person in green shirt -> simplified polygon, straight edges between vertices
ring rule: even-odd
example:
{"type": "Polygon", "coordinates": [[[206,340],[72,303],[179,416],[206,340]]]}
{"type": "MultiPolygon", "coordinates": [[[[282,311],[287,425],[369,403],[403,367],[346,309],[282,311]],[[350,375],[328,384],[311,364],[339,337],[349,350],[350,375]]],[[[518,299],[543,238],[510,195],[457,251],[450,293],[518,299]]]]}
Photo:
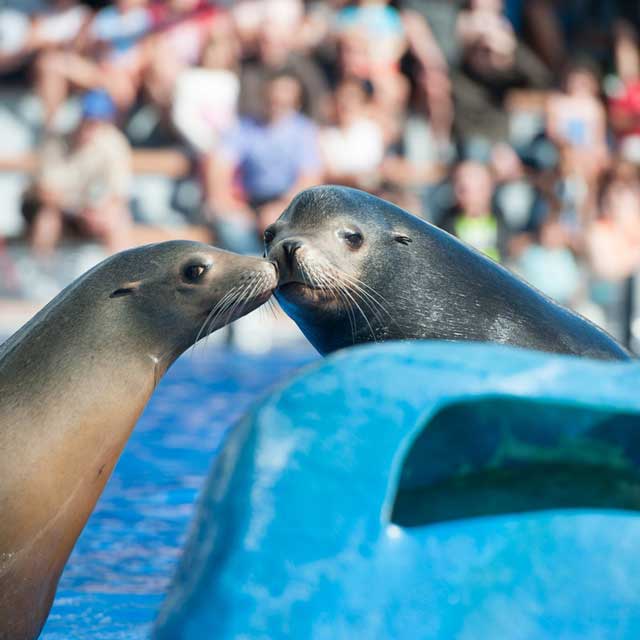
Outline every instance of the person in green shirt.
{"type": "Polygon", "coordinates": [[[481,163],[469,160],[462,162],[454,169],[452,183],[455,202],[453,207],[445,216],[441,224],[443,228],[494,260],[498,261],[502,258],[503,229],[499,219],[494,210],[492,201],[494,188],[494,180],[488,167],[481,163]]]}

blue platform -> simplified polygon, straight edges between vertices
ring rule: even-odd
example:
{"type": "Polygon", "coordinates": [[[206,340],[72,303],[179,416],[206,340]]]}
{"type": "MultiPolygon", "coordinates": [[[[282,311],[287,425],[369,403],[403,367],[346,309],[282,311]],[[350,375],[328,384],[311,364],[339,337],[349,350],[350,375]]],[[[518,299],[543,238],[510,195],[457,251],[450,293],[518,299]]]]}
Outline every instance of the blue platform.
{"type": "Polygon", "coordinates": [[[258,407],[231,432],[212,471],[177,575],[157,621],[156,636],[161,639],[391,638],[396,639],[639,639],[640,633],[640,364],[605,363],[489,345],[426,343],[372,345],[342,352],[312,366],[258,407]]]}

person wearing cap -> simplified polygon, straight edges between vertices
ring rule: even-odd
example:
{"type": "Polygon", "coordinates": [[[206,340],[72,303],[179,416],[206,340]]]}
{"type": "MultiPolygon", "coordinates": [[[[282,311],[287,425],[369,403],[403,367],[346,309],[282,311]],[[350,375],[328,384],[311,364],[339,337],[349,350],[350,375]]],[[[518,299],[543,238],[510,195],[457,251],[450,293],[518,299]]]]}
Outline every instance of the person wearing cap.
{"type": "Polygon", "coordinates": [[[34,182],[25,195],[23,209],[33,250],[43,255],[53,250],[66,232],[99,240],[112,252],[127,247],[131,220],[128,205],[129,186],[131,178],[131,151],[128,141],[115,125],[116,107],[110,95],[100,89],[85,94],[82,99],[82,119],[69,139],[59,138],[48,139],[41,150],[34,182]]]}

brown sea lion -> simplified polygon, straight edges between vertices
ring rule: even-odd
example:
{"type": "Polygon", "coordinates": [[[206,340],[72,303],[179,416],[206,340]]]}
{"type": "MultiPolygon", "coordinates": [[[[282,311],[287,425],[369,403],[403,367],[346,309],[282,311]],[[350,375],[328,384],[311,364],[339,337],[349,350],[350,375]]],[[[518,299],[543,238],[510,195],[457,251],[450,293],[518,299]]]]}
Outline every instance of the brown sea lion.
{"type": "Polygon", "coordinates": [[[0,640],[25,640],[37,637],[46,621],[64,565],[99,497],[132,430],[162,375],[178,356],[201,337],[266,302],[277,284],[275,266],[261,259],[236,255],[195,242],[175,241],[141,247],[112,256],[72,283],[0,348],[0,640]]]}

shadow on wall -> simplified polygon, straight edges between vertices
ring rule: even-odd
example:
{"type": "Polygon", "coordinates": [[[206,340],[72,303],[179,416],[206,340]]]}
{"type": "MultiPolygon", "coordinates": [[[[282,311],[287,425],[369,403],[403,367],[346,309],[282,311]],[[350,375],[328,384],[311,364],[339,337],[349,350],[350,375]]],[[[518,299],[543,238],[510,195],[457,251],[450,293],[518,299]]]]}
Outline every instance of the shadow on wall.
{"type": "Polygon", "coordinates": [[[436,522],[509,513],[554,509],[589,508],[640,510],[640,420],[638,416],[577,407],[498,397],[461,402],[445,407],[430,420],[414,441],[401,464],[398,487],[392,510],[392,522],[401,526],[420,526],[436,522]]]}

